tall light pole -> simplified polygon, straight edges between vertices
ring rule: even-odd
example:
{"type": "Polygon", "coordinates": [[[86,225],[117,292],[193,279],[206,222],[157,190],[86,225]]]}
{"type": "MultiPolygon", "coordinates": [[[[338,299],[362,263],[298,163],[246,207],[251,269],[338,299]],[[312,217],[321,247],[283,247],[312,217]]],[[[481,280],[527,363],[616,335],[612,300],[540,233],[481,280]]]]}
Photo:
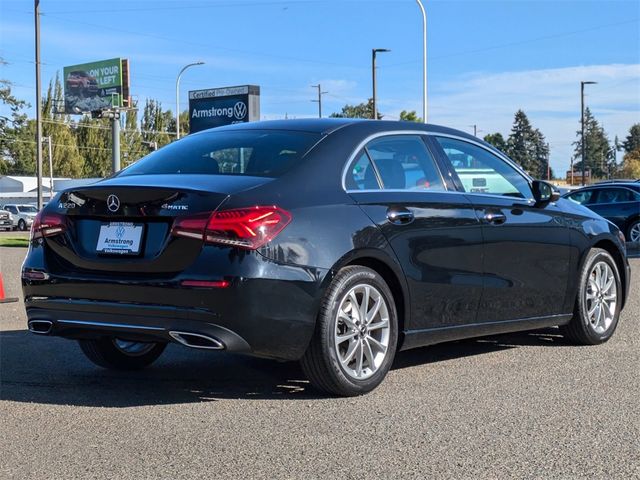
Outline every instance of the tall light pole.
{"type": "Polygon", "coordinates": [[[176,84],[176,139],[180,138],[180,114],[179,91],[179,87],[180,79],[183,73],[190,67],[205,64],[201,61],[191,63],[183,67],[180,71],[177,77],[176,84]]]}
{"type": "Polygon", "coordinates": [[[377,121],[378,116],[377,112],[376,83],[376,57],[377,53],[390,52],[392,50],[387,49],[383,49],[377,48],[379,49],[372,49],[372,110],[373,110],[372,114],[372,118],[377,121]]]}
{"type": "Polygon", "coordinates": [[[421,12],[423,20],[423,122],[427,124],[427,21],[426,12],[421,0],[416,0],[421,12]]]}
{"type": "Polygon", "coordinates": [[[42,170],[43,166],[42,147],[42,139],[41,96],[40,53],[40,25],[39,0],[34,0],[35,34],[35,53],[36,87],[36,164],[37,186],[37,205],[40,210],[43,206],[42,183],[42,170]]]}
{"type": "Polygon", "coordinates": [[[598,82],[590,81],[581,81],[581,148],[582,170],[582,186],[586,185],[585,184],[585,140],[584,109],[584,86],[590,84],[595,84],[598,82]]]}
{"type": "Polygon", "coordinates": [[[319,118],[322,118],[322,95],[327,93],[329,92],[323,91],[321,89],[321,85],[319,84],[318,85],[314,85],[310,86],[313,88],[317,88],[317,93],[318,97],[317,100],[310,100],[313,102],[317,102],[318,104],[318,112],[319,118]]]}

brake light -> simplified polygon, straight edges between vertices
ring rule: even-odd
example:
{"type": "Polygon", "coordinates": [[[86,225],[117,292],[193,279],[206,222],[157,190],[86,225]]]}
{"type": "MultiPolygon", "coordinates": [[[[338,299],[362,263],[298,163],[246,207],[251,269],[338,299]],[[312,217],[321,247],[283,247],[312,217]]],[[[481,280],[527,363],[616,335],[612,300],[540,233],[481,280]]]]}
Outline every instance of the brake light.
{"type": "Polygon", "coordinates": [[[49,237],[57,235],[66,231],[67,228],[65,216],[55,213],[45,213],[41,210],[35,217],[31,227],[30,240],[34,240],[45,237],[49,237]]]}
{"type": "Polygon", "coordinates": [[[204,214],[176,219],[172,231],[173,235],[191,238],[200,239],[207,243],[228,245],[246,249],[257,249],[275,238],[291,221],[290,213],[276,206],[257,206],[253,207],[218,211],[211,214],[204,214]]]}

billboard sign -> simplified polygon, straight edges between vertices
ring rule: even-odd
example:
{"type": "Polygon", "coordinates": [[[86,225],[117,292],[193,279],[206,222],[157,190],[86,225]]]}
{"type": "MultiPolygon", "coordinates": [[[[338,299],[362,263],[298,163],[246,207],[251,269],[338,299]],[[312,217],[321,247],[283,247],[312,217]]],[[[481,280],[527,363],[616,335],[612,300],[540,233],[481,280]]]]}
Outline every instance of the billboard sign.
{"type": "Polygon", "coordinates": [[[191,133],[211,128],[232,124],[260,120],[260,105],[259,100],[260,90],[258,86],[252,85],[239,86],[189,91],[189,120],[191,133]]]}
{"type": "Polygon", "coordinates": [[[129,87],[128,62],[124,59],[116,58],[102,61],[64,67],[63,73],[64,77],[64,89],[65,113],[72,114],[77,114],[100,111],[115,107],[120,107],[128,106],[129,87]]]}

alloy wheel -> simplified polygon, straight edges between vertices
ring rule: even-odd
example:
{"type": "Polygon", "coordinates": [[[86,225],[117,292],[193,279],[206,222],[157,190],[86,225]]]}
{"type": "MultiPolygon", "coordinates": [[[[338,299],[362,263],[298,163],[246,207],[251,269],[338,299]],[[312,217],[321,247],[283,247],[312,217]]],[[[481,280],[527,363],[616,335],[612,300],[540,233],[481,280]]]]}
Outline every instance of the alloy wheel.
{"type": "Polygon", "coordinates": [[[366,284],[358,284],[350,289],[342,299],[336,315],[334,339],[336,352],[344,372],[352,378],[358,380],[363,380],[375,374],[382,364],[389,348],[390,329],[389,310],[383,295],[373,286],[366,284]]]}
{"type": "Polygon", "coordinates": [[[607,262],[601,261],[594,265],[589,275],[585,292],[585,302],[587,313],[587,319],[592,329],[598,334],[602,334],[608,330],[614,319],[617,303],[617,288],[615,276],[613,270],[607,262]]]}
{"type": "Polygon", "coordinates": [[[636,221],[631,227],[629,231],[629,241],[635,243],[640,242],[640,221],[636,221]]]}

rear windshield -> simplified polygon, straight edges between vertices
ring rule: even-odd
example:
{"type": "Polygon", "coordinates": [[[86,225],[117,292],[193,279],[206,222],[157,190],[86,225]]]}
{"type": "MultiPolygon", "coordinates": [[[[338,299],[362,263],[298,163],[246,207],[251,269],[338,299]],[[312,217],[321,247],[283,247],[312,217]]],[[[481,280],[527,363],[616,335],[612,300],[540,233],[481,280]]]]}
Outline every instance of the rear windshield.
{"type": "Polygon", "coordinates": [[[120,176],[148,174],[200,174],[223,175],[240,175],[270,177],[280,176],[295,166],[314,144],[320,140],[321,135],[307,132],[246,130],[234,132],[208,132],[186,137],[144,157],[121,172],[120,176]]]}

